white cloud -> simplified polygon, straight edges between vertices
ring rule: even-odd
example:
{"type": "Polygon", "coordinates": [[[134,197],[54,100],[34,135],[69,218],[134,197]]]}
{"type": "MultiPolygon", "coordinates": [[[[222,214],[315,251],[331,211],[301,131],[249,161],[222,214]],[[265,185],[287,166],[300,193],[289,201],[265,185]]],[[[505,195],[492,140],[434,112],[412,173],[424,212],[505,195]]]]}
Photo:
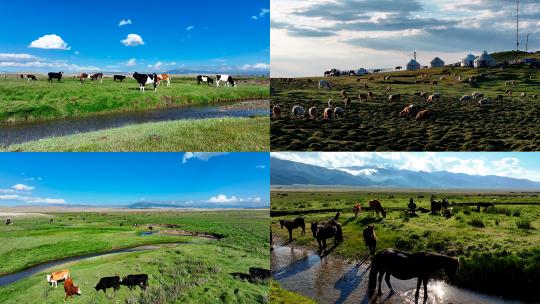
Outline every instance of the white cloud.
{"type": "Polygon", "coordinates": [[[262,18],[268,14],[270,13],[270,9],[261,9],[258,15],[254,15],[250,17],[254,20],[256,20],[262,18]]]}
{"type": "Polygon", "coordinates": [[[148,68],[154,69],[158,69],[162,68],[163,64],[163,62],[159,61],[156,64],[152,65],[148,65],[148,68]]]}
{"type": "Polygon", "coordinates": [[[64,204],[67,202],[63,199],[49,198],[44,198],[29,196],[25,196],[14,194],[10,195],[0,195],[0,200],[5,201],[14,201],[26,203],[39,204],[64,204]]]}
{"type": "Polygon", "coordinates": [[[187,31],[191,31],[196,27],[192,25],[191,25],[187,27],[186,30],[187,31]]]}
{"type": "Polygon", "coordinates": [[[137,60],[134,58],[132,58],[128,60],[125,64],[127,66],[136,66],[137,64],[137,60]]]}
{"type": "Polygon", "coordinates": [[[268,166],[262,165],[257,165],[256,168],[259,169],[264,169],[268,166]]]}
{"type": "Polygon", "coordinates": [[[246,64],[241,68],[244,70],[268,70],[270,69],[270,65],[265,63],[257,63],[253,65],[246,64]]]}
{"type": "Polygon", "coordinates": [[[134,47],[135,46],[143,45],[145,44],[141,36],[137,34],[128,34],[126,38],[120,42],[126,46],[134,47]]]}
{"type": "Polygon", "coordinates": [[[119,23],[118,25],[119,27],[127,25],[131,25],[132,24],[132,20],[130,19],[124,20],[126,19],[122,19],[119,23]]]}
{"type": "Polygon", "coordinates": [[[13,189],[21,191],[30,191],[36,188],[34,187],[22,184],[17,184],[11,187],[13,188],[13,189]]]}
{"type": "Polygon", "coordinates": [[[234,203],[239,202],[239,199],[235,196],[227,197],[227,196],[223,194],[219,194],[219,195],[212,197],[208,200],[208,202],[215,203],[234,203]]]}
{"type": "Polygon", "coordinates": [[[71,49],[65,41],[59,36],[55,34],[48,34],[50,35],[45,35],[34,41],[29,45],[30,48],[51,49],[65,50],[69,50],[71,49]]]}
{"type": "Polygon", "coordinates": [[[75,51],[74,53],[75,55],[79,55],[80,54],[79,51],[75,51]]]}
{"type": "Polygon", "coordinates": [[[0,53],[0,61],[25,61],[34,60],[38,59],[38,57],[28,54],[26,54],[0,53]]]}
{"type": "Polygon", "coordinates": [[[182,163],[186,163],[189,159],[195,158],[203,161],[207,161],[211,158],[229,154],[226,152],[185,152],[183,156],[182,163]]]}

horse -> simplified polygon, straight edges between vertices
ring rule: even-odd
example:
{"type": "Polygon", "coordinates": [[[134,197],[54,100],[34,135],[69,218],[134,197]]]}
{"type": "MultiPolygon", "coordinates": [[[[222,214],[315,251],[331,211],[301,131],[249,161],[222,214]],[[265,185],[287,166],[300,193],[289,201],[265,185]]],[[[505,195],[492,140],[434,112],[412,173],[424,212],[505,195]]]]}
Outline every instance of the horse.
{"type": "Polygon", "coordinates": [[[442,207],[442,203],[440,201],[436,201],[433,195],[430,200],[431,204],[431,213],[433,214],[437,214],[441,212],[442,207]]]}
{"type": "Polygon", "coordinates": [[[338,222],[329,222],[321,224],[317,222],[311,222],[311,229],[314,237],[317,241],[319,246],[319,251],[326,250],[326,239],[334,237],[334,245],[337,246],[339,242],[343,241],[343,238],[341,226],[338,222]]]}
{"type": "Polygon", "coordinates": [[[376,214],[376,216],[379,216],[379,213],[381,213],[384,219],[386,216],[386,212],[383,208],[379,200],[372,200],[370,201],[369,202],[369,207],[371,211],[371,212],[376,214]]]}
{"type": "Polygon", "coordinates": [[[375,232],[375,226],[373,225],[368,225],[363,231],[363,235],[365,243],[369,250],[371,255],[374,255],[375,253],[376,246],[377,242],[377,238],[375,232]]]}
{"type": "Polygon", "coordinates": [[[455,258],[439,254],[422,252],[414,253],[408,253],[393,249],[387,248],[379,252],[373,257],[369,276],[368,290],[374,291],[377,285],[376,279],[378,274],[378,293],[382,295],[381,288],[383,275],[391,293],[395,293],[390,283],[390,275],[401,280],[408,280],[414,278],[418,278],[417,287],[415,295],[416,302],[418,300],[420,288],[423,282],[424,288],[424,299],[428,298],[427,285],[430,278],[434,273],[440,269],[444,269],[451,281],[455,278],[455,275],[459,266],[459,261],[455,258]]]}
{"type": "Polygon", "coordinates": [[[284,226],[286,227],[289,233],[289,240],[292,241],[292,233],[293,229],[300,227],[302,228],[302,235],[305,235],[305,222],[303,218],[299,217],[292,220],[279,220],[282,230],[284,226]]]}
{"type": "Polygon", "coordinates": [[[357,202],[353,208],[353,211],[355,215],[355,218],[357,218],[359,212],[360,213],[361,211],[361,207],[360,203],[357,202]]]}
{"type": "Polygon", "coordinates": [[[415,212],[417,207],[416,203],[415,203],[413,198],[410,198],[409,205],[408,203],[408,208],[411,212],[415,212]]]}
{"type": "Polygon", "coordinates": [[[482,206],[483,208],[484,206],[484,212],[486,212],[489,207],[493,207],[493,208],[495,207],[494,203],[488,202],[480,202],[478,203],[477,204],[477,211],[480,212],[482,206]]]}

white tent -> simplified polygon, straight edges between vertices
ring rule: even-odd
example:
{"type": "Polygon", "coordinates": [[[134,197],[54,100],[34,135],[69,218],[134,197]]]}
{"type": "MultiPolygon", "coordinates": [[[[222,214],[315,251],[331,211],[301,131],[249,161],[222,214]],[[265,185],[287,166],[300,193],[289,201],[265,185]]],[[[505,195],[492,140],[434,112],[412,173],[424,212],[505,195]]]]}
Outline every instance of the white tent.
{"type": "Polygon", "coordinates": [[[433,68],[443,67],[445,64],[443,60],[438,57],[436,57],[430,62],[430,66],[433,68]]]}
{"type": "Polygon", "coordinates": [[[491,67],[496,65],[496,61],[486,52],[488,51],[484,51],[481,55],[474,60],[474,67],[478,68],[481,67],[491,67]]]}
{"type": "Polygon", "coordinates": [[[369,73],[366,69],[362,68],[361,68],[357,70],[356,75],[361,76],[361,75],[365,75],[369,73]]]}
{"type": "Polygon", "coordinates": [[[470,53],[466,57],[462,59],[461,64],[462,67],[473,67],[474,65],[474,61],[476,58],[476,56],[475,56],[470,53]]]}
{"type": "Polygon", "coordinates": [[[416,70],[420,69],[420,65],[415,59],[411,59],[407,64],[406,69],[409,70],[416,70]]]}

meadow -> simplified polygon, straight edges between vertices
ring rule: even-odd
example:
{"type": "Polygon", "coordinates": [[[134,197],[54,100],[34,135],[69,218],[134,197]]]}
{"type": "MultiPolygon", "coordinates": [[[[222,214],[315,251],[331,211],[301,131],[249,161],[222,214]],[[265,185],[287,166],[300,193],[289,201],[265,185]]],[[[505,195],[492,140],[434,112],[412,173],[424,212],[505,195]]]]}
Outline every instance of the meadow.
{"type": "Polygon", "coordinates": [[[510,298],[516,298],[531,301],[539,301],[538,295],[531,292],[540,282],[540,206],[539,193],[504,192],[440,191],[366,190],[312,189],[295,190],[285,189],[273,189],[271,196],[272,233],[274,234],[274,242],[296,246],[317,249],[317,244],[310,231],[309,222],[326,221],[331,218],[339,211],[341,215],[339,220],[343,227],[344,241],[329,253],[348,260],[361,261],[369,257],[362,235],[363,229],[369,224],[375,224],[378,241],[376,251],[386,248],[395,248],[409,252],[426,251],[459,257],[461,265],[458,271],[457,286],[510,298]],[[417,206],[430,209],[430,196],[434,194],[439,201],[446,197],[457,204],[451,208],[452,215],[449,219],[428,213],[418,213],[420,217],[409,217],[405,213],[410,198],[414,198],[417,206]],[[294,218],[301,215],[306,221],[306,236],[300,236],[300,230],[293,231],[293,242],[288,244],[288,234],[286,229],[281,229],[278,220],[284,218],[294,218]],[[379,199],[387,212],[386,218],[377,217],[368,210],[367,202],[373,199],[379,199]],[[478,213],[475,202],[493,202],[496,206],[485,212],[483,208],[478,213]],[[359,201],[364,209],[356,219],[351,209],[359,201]],[[424,196],[423,200],[417,197],[424,196]]]}
{"type": "Polygon", "coordinates": [[[507,150],[524,151],[537,151],[540,143],[540,69],[530,69],[526,66],[503,68],[432,68],[413,71],[400,71],[366,75],[359,77],[318,77],[287,79],[271,79],[272,95],[272,105],[282,106],[283,115],[271,119],[271,150],[340,151],[499,151],[507,150]],[[335,106],[345,107],[340,94],[342,89],[353,99],[343,118],[332,120],[322,120],[322,113],[329,99],[333,99],[335,106]],[[421,110],[428,109],[432,113],[429,119],[417,121],[414,117],[399,115],[403,108],[413,103],[421,110]],[[503,99],[490,105],[480,106],[477,101],[459,102],[460,97],[478,92],[493,100],[503,94],[503,99]],[[439,92],[443,95],[440,100],[430,103],[426,99],[412,96],[416,92],[434,93],[439,92]],[[306,108],[306,118],[291,118],[291,110],[294,105],[300,105],[306,108]],[[317,89],[318,83],[322,78],[330,82],[331,90],[317,89]],[[313,106],[317,107],[319,113],[317,119],[310,119],[307,110],[313,106]],[[375,94],[372,100],[358,99],[359,94],[367,94],[368,90],[375,94]],[[390,94],[401,94],[400,102],[388,102],[390,94]],[[469,84],[469,77],[477,77],[477,82],[469,84]],[[506,85],[506,81],[516,81],[516,86],[506,85]],[[512,96],[506,96],[505,90],[513,90],[512,96]],[[429,82],[416,84],[416,80],[429,82]],[[421,76],[428,73],[428,77],[421,76]]]}
{"type": "MultiPolygon", "coordinates": [[[[50,271],[69,269],[75,284],[81,288],[83,294],[74,300],[78,303],[240,303],[268,303],[269,284],[263,282],[255,283],[237,279],[230,274],[234,272],[247,273],[250,266],[269,269],[268,211],[248,211],[208,211],[176,212],[172,211],[106,212],[49,213],[45,216],[12,218],[14,224],[0,226],[0,242],[10,245],[0,247],[0,274],[11,273],[47,261],[73,256],[141,245],[164,244],[171,243],[170,246],[157,247],[153,250],[123,253],[88,259],[56,267],[50,271]],[[131,290],[123,286],[119,291],[95,292],[94,287],[101,277],[132,274],[133,273],[149,273],[149,287],[145,291],[131,290]],[[215,235],[219,240],[177,235],[174,231],[183,233],[187,231],[215,235]],[[153,235],[144,235],[149,226],[153,227],[153,235]]],[[[48,270],[0,288],[0,303],[60,303],[65,294],[60,283],[57,289],[50,287],[45,278],[48,270]]]]}

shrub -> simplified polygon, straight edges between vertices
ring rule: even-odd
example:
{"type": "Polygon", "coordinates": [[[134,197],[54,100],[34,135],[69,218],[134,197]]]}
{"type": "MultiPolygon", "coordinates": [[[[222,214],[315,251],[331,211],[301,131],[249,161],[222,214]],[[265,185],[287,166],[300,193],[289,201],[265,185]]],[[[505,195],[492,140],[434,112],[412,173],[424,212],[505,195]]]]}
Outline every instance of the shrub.
{"type": "Polygon", "coordinates": [[[533,229],[529,220],[528,220],[521,219],[516,221],[516,226],[520,229],[533,229]]]}
{"type": "Polygon", "coordinates": [[[479,218],[473,218],[470,222],[469,220],[469,224],[474,227],[480,228],[484,228],[485,226],[485,225],[481,219],[479,218]]]}

